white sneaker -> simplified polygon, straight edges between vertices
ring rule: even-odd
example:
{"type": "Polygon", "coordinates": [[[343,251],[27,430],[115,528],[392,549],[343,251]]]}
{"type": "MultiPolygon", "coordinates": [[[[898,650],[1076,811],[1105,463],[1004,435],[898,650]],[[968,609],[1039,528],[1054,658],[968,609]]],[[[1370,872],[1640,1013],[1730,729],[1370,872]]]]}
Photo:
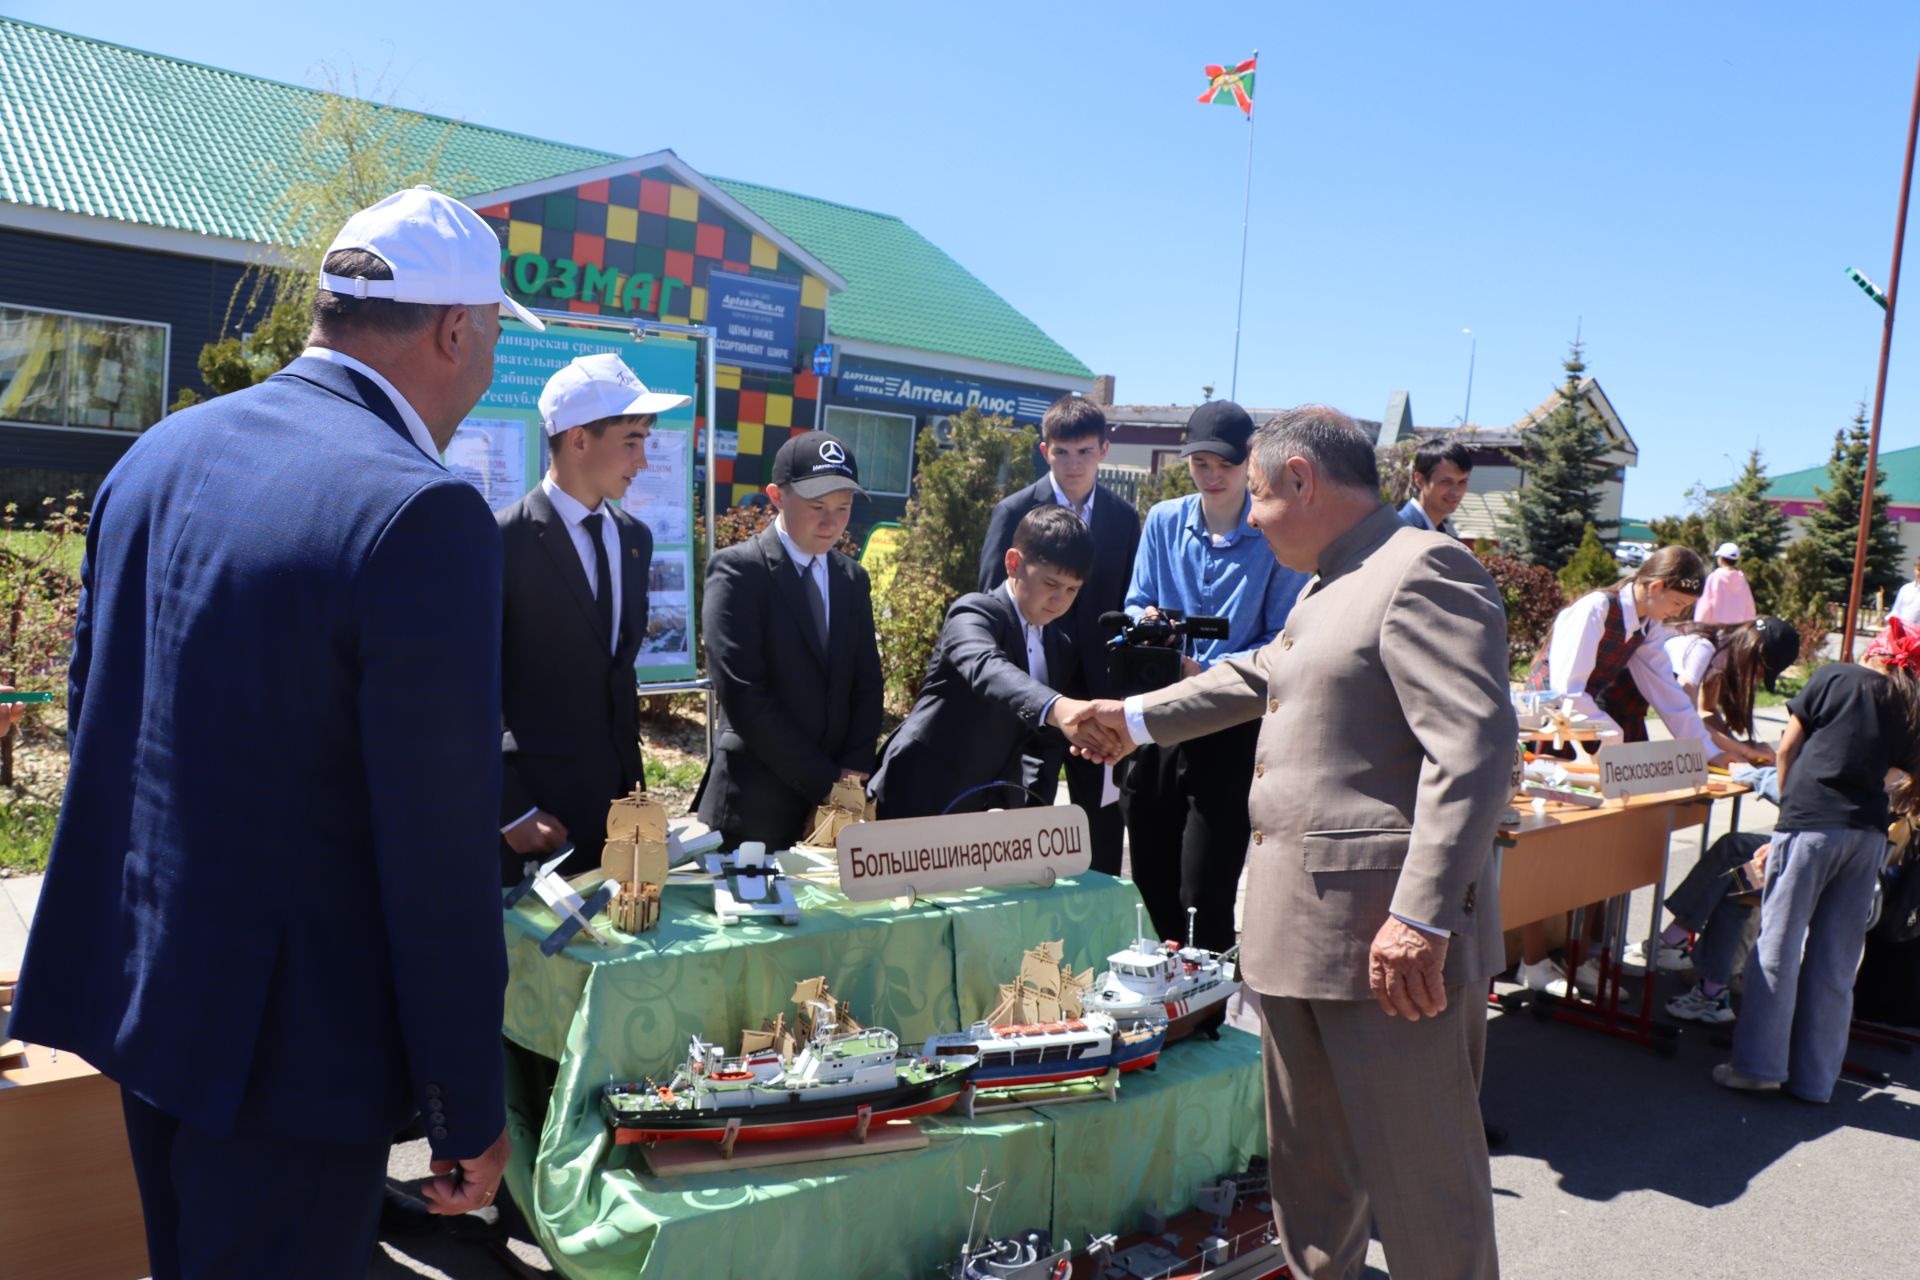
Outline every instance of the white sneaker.
{"type": "Polygon", "coordinates": [[[1589,956],[1577,969],[1575,975],[1575,984],[1580,991],[1588,995],[1596,995],[1600,982],[1600,965],[1597,957],[1589,956]]]}
{"type": "MultiPolygon", "coordinates": [[[[1655,963],[1658,970],[1665,972],[1681,972],[1690,968],[1690,953],[1686,948],[1659,943],[1655,963]]],[[[1639,975],[1646,973],[1645,942],[1635,942],[1628,945],[1625,949],[1621,968],[1629,973],[1639,975]]]]}
{"type": "Polygon", "coordinates": [[[1515,981],[1523,987],[1562,999],[1568,998],[1569,991],[1564,967],[1550,956],[1536,963],[1521,962],[1515,969],[1515,981]]]}
{"type": "Polygon", "coordinates": [[[1692,989],[1668,1001],[1666,1009],[1671,1016],[1685,1020],[1717,1025],[1733,1022],[1736,1016],[1731,1006],[1730,991],[1724,989],[1716,996],[1705,995],[1702,984],[1696,983],[1692,989]]]}

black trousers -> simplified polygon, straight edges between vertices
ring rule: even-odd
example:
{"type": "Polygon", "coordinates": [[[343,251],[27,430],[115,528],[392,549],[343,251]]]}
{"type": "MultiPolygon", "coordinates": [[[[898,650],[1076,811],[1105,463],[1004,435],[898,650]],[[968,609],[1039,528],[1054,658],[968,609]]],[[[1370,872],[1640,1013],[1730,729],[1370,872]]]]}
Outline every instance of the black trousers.
{"type": "Polygon", "coordinates": [[[1234,902],[1251,832],[1248,803],[1260,722],[1254,721],[1172,747],[1147,746],[1136,752],[1120,794],[1134,878],[1161,939],[1187,939],[1187,909],[1194,908],[1194,940],[1198,946],[1218,951],[1235,943],[1234,902]]]}
{"type": "Polygon", "coordinates": [[[1023,781],[1042,803],[1051,804],[1056,799],[1063,754],[1070,799],[1084,810],[1089,821],[1092,869],[1118,877],[1122,866],[1124,823],[1119,802],[1101,808],[1100,800],[1104,784],[1104,767],[1060,750],[1053,750],[1044,754],[1024,755],[1022,759],[1023,781]]]}
{"type": "Polygon", "coordinates": [[[152,1280],[338,1280],[365,1275],[375,1248],[389,1144],[330,1144],[257,1135],[216,1136],[190,1126],[123,1091],[123,1106],[134,1171],[142,1200],[152,1280]]]}

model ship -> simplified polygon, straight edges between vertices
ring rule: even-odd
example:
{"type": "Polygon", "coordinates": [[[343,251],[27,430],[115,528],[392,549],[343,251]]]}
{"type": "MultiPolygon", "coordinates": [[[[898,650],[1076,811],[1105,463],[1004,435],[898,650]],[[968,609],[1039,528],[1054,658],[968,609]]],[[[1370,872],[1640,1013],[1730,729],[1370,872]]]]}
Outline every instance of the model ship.
{"type": "Polygon", "coordinates": [[[967,1237],[957,1260],[943,1270],[949,1280],[1064,1280],[1071,1268],[1071,1245],[1064,1242],[1056,1248],[1048,1231],[1034,1229],[996,1240],[991,1237],[992,1199],[1003,1184],[987,1185],[984,1168],[978,1183],[967,1190],[975,1197],[967,1237]],[[986,1205],[984,1219],[980,1210],[986,1205]]]}
{"type": "Polygon", "coordinates": [[[1083,998],[1091,985],[1092,973],[1076,974],[1059,959],[1063,943],[1055,940],[1025,952],[1017,981],[1000,986],[1000,1002],[989,1016],[965,1031],[930,1036],[922,1052],[931,1057],[972,1056],[979,1059],[971,1077],[975,1088],[995,1090],[1058,1084],[1153,1067],[1167,1035],[1168,1020],[1157,1013],[1122,1021],[1109,1013],[1087,1013],[1083,998]]]}
{"type": "Polygon", "coordinates": [[[743,1038],[742,1053],[732,1056],[694,1036],[686,1062],[667,1084],[614,1083],[602,1089],[602,1111],[619,1144],[691,1140],[722,1142],[805,1138],[866,1129],[868,1125],[940,1113],[952,1107],[968,1084],[975,1061],[971,1056],[903,1057],[896,1033],[883,1028],[861,1028],[827,992],[824,978],[798,983],[793,1000],[800,1007],[798,1051],[781,1023],[743,1038]]]}
{"type": "Polygon", "coordinates": [[[1236,962],[1237,946],[1221,954],[1196,947],[1192,942],[1193,911],[1189,909],[1189,936],[1185,946],[1175,941],[1155,942],[1144,935],[1143,907],[1136,906],[1136,939],[1129,948],[1109,955],[1109,966],[1087,996],[1084,1005],[1090,1012],[1105,1013],[1122,1022],[1157,1017],[1168,1019],[1165,1042],[1169,1044],[1203,1030],[1215,1035],[1226,1014],[1227,1001],[1239,988],[1236,962]]]}
{"type": "Polygon", "coordinates": [[[1199,1189],[1195,1207],[1170,1219],[1149,1213],[1141,1231],[1118,1240],[1104,1236],[1072,1263],[1071,1275],[1080,1280],[1251,1280],[1278,1280],[1292,1275],[1276,1239],[1265,1162],[1257,1159],[1247,1173],[1229,1176],[1199,1189]]]}

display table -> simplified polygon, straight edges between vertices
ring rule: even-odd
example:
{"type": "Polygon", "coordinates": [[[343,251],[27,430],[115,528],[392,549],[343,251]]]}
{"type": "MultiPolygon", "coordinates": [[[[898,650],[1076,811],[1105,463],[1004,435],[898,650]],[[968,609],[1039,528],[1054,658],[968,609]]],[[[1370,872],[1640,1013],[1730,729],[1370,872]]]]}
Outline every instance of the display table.
{"type": "Polygon", "coordinates": [[[555,1267],[573,1277],[816,1275],[924,1277],[959,1248],[973,1202],[965,1190],[986,1170],[990,1182],[1002,1182],[996,1231],[1044,1227],[1081,1243],[1095,1233],[1128,1229],[1144,1208],[1183,1208],[1196,1187],[1264,1152],[1258,1040],[1236,1030],[1170,1047],[1156,1070],[1127,1076],[1118,1100],[922,1120],[931,1145],[919,1151],[662,1179],[650,1175],[634,1147],[615,1148],[597,1109],[598,1088],[610,1080],[670,1076],[695,1034],[733,1048],[740,1030],[785,1011],[796,980],[822,974],[862,1021],[893,1028],[907,1045],[987,1015],[1028,946],[1064,939],[1064,958],[1076,971],[1097,966],[1134,937],[1137,894],[1130,883],[1091,873],[1050,889],[980,890],[915,904],[852,903],[823,885],[797,885],[804,915],[797,927],[716,924],[705,889],[669,886],[658,928],[610,951],[577,942],[549,960],[537,948],[554,921],[545,907],[528,901],[506,914],[509,962],[506,1034],[526,1051],[509,1054],[510,1188],[555,1267]]]}
{"type": "MultiPolygon", "coordinates": [[[[13,1280],[132,1280],[149,1274],[143,1217],[125,1129],[120,1089],[78,1056],[32,1044],[0,1071],[0,1272],[13,1280]]],[[[11,989],[14,974],[0,974],[0,989],[11,989]]],[[[5,1026],[8,1001],[0,998],[0,1027],[5,1026]]]]}
{"type": "Polygon", "coordinates": [[[1546,802],[1544,813],[1535,814],[1527,796],[1514,800],[1523,817],[1516,827],[1502,830],[1501,905],[1502,927],[1509,930],[1599,904],[1607,904],[1609,924],[1603,946],[1601,987],[1595,998],[1557,1002],[1550,1010],[1558,1018],[1640,1042],[1668,1046],[1672,1029],[1652,1021],[1652,982],[1643,983],[1639,1012],[1622,1012],[1619,964],[1624,938],[1628,894],[1651,885],[1656,897],[1646,955],[1655,955],[1670,840],[1679,831],[1700,825],[1704,844],[1712,804],[1719,799],[1739,800],[1750,788],[1718,778],[1700,792],[1689,789],[1646,795],[1593,808],[1557,801],[1546,802]]]}

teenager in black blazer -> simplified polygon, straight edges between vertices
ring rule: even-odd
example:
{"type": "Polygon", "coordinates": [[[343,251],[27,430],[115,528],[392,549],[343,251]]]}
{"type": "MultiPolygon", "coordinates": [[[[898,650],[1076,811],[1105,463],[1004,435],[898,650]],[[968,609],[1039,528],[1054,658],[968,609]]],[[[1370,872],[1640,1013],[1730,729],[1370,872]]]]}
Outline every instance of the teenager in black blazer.
{"type": "MultiPolygon", "coordinates": [[[[1043,418],[1040,432],[1050,474],[1002,500],[992,513],[980,563],[980,591],[990,592],[1006,578],[1005,555],[1017,526],[1028,512],[1044,505],[1063,505],[1089,524],[1095,550],[1087,579],[1061,625],[1079,655],[1080,682],[1061,690],[1076,697],[1107,698],[1123,696],[1108,670],[1104,650],[1109,637],[1098,625],[1103,614],[1122,610],[1142,529],[1135,507],[1097,482],[1097,470],[1109,450],[1108,427],[1099,405],[1071,394],[1056,401],[1043,418]]],[[[1118,803],[1101,805],[1108,768],[1075,755],[1064,758],[1070,798],[1088,814],[1094,869],[1117,875],[1121,867],[1124,824],[1118,803]]],[[[1040,735],[1027,745],[1022,774],[1027,786],[1048,803],[1055,798],[1065,745],[1058,735],[1040,735]]]]}
{"type": "Polygon", "coordinates": [[[497,514],[504,550],[502,880],[518,881],[525,859],[547,856],[570,840],[576,848],[561,870],[573,875],[599,865],[608,805],[642,781],[634,662],[647,630],[652,534],[644,523],[614,505],[645,464],[645,442],[659,413],[687,404],[690,397],[649,391],[616,355],[578,357],[550,379],[539,400],[552,463],[540,486],[497,514]]]}
{"type": "Polygon", "coordinates": [[[707,667],[719,704],[713,751],[696,803],[699,817],[733,846],[751,839],[782,849],[802,837],[813,811],[843,777],[865,782],[874,769],[882,706],[882,678],[868,575],[851,557],[832,549],[848,525],[858,484],[856,459],[843,442],[824,431],[794,435],[776,454],[767,495],[779,513],[774,523],[751,540],[715,552],[706,571],[701,615],[707,667]]]}
{"type": "Polygon", "coordinates": [[[887,743],[872,789],[881,820],[1023,806],[1021,749],[1035,734],[1044,732],[1062,743],[1086,704],[1060,695],[1056,690],[1080,681],[1076,647],[1057,621],[1067,612],[1087,574],[1094,550],[1086,524],[1066,509],[1050,505],[1029,513],[1017,526],[1007,558],[1007,580],[995,591],[964,595],[950,607],[915,706],[887,743]]]}

